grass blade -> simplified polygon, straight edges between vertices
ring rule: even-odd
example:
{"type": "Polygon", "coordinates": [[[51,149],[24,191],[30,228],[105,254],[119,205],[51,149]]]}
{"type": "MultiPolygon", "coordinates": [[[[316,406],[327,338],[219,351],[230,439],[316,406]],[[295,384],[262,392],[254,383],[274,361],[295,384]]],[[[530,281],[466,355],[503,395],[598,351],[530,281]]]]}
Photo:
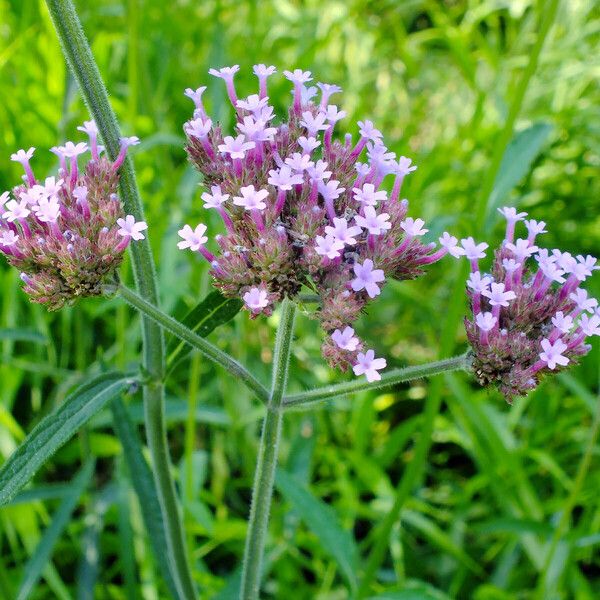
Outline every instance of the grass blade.
{"type": "Polygon", "coordinates": [[[70,520],[71,515],[77,505],[79,499],[84,492],[91,479],[94,468],[94,460],[89,460],[71,483],[70,491],[64,498],[54,516],[52,522],[45,532],[36,549],[24,569],[24,576],[15,600],[26,600],[29,596],[40,577],[44,568],[50,559],[55,544],[70,520]]]}
{"type": "Polygon", "coordinates": [[[355,589],[357,584],[356,575],[358,563],[358,550],[352,534],[340,525],[335,511],[329,506],[317,498],[307,489],[290,475],[281,469],[276,474],[276,485],[281,494],[290,502],[298,514],[312,532],[319,540],[324,550],[334,558],[351,588],[355,589]]]}
{"type": "Polygon", "coordinates": [[[100,375],[73,391],[58,409],[40,421],[11,456],[0,470],[0,506],[5,505],[33,476],[36,472],[53,454],[60,447],[108,402],[123,392],[129,385],[130,379],[122,374],[113,372],[100,375]]]}
{"type": "Polygon", "coordinates": [[[500,165],[488,203],[486,226],[487,230],[491,229],[494,217],[495,209],[499,207],[509,193],[529,171],[532,163],[539,154],[553,127],[547,123],[540,122],[516,133],[506,148],[500,165]]]}
{"type": "Polygon", "coordinates": [[[111,405],[115,432],[119,438],[123,447],[123,455],[127,463],[132,483],[138,497],[144,521],[156,559],[156,563],[172,595],[175,599],[179,596],[167,562],[163,557],[167,546],[165,529],[158,497],[153,477],[149,467],[143,456],[141,443],[124,404],[120,398],[116,398],[111,405]]]}

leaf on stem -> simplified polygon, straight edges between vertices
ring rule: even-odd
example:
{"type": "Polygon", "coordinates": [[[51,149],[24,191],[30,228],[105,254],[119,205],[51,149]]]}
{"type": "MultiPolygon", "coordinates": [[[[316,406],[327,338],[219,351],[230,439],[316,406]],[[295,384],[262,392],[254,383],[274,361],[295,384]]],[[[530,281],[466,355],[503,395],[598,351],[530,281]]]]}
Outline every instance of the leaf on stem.
{"type": "Polygon", "coordinates": [[[93,416],[111,400],[126,390],[132,379],[120,373],[112,372],[97,376],[71,393],[60,407],[51,414],[42,419],[0,469],[0,506],[5,505],[23,486],[27,484],[40,467],[93,416]]]}
{"type": "MultiPolygon", "coordinates": [[[[201,337],[205,337],[217,327],[226,323],[236,316],[243,304],[241,300],[226,298],[218,291],[213,291],[190,311],[181,322],[186,327],[201,337]]],[[[184,358],[193,350],[185,342],[178,338],[173,338],[167,348],[168,365],[169,369],[179,360],[184,358]]]]}

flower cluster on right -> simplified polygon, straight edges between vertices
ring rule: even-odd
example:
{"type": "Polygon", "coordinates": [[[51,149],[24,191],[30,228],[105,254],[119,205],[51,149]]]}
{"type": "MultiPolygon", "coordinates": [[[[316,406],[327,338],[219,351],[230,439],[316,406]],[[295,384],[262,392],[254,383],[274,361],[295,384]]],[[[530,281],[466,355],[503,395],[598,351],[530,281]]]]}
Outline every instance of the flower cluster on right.
{"type": "Polygon", "coordinates": [[[485,257],[486,243],[477,244],[471,239],[462,241],[466,258],[471,262],[471,272],[466,286],[472,309],[472,319],[465,318],[466,333],[473,351],[473,370],[481,385],[495,385],[509,402],[535,388],[545,374],[558,371],[589,352],[590,348],[585,338],[600,334],[600,316],[597,299],[589,297],[581,285],[598,268],[595,257],[570,254],[556,249],[550,251],[536,246],[537,236],[546,232],[544,222],[525,218],[528,214],[509,207],[498,209],[507,221],[505,239],[496,251],[491,273],[483,274],[479,267],[479,260],[485,257]],[[515,226],[523,220],[528,233],[527,237],[515,239],[515,226]]]}

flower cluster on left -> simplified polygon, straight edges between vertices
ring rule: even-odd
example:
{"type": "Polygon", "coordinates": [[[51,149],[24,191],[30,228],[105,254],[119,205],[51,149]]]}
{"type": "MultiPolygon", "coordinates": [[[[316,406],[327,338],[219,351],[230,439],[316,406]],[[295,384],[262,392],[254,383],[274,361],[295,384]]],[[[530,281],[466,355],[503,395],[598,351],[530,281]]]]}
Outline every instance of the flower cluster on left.
{"type": "Polygon", "coordinates": [[[66,142],[64,146],[53,147],[51,151],[59,158],[60,164],[57,176],[46,177],[43,183],[36,178],[30,164],[35,148],[20,150],[11,156],[11,160],[18,162],[24,167],[23,183],[0,195],[0,250],[7,258],[8,262],[20,271],[25,291],[33,302],[44,304],[50,310],[56,310],[81,297],[100,295],[102,281],[117,268],[130,241],[144,239],[145,222],[136,222],[132,215],[125,215],[117,193],[119,169],[125,158],[128,147],[139,143],[138,137],[122,138],[120,152],[114,162],[102,155],[104,149],[98,142],[98,129],[92,120],[77,129],[89,135],[89,143],[66,142]],[[91,158],[82,170],[78,163],[78,157],[90,151],[91,158]]]}

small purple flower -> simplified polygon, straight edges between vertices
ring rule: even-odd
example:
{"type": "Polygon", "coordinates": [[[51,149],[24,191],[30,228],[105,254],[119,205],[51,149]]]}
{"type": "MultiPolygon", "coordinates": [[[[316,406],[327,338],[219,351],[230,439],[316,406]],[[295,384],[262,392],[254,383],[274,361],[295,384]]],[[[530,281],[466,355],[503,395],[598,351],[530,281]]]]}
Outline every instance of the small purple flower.
{"type": "Polygon", "coordinates": [[[0,230],[0,245],[8,246],[9,247],[14,245],[19,241],[19,237],[14,231],[10,230],[0,230]]]}
{"type": "Polygon", "coordinates": [[[510,251],[519,261],[521,261],[533,255],[538,251],[538,247],[530,244],[528,240],[524,239],[518,239],[514,244],[510,242],[505,244],[506,249],[510,251]]]}
{"type": "Polygon", "coordinates": [[[568,315],[564,315],[563,311],[558,311],[555,315],[551,320],[551,321],[554,326],[560,333],[565,334],[569,333],[573,326],[574,322],[572,317],[568,315]]]}
{"type": "Polygon", "coordinates": [[[288,165],[291,169],[300,173],[313,167],[314,163],[310,160],[310,156],[306,154],[302,154],[298,152],[295,152],[289,157],[285,159],[285,164],[288,165]]]}
{"type": "Polygon", "coordinates": [[[347,114],[346,111],[340,111],[337,106],[333,105],[328,105],[325,113],[326,119],[330,124],[334,124],[338,121],[346,117],[347,114]]]}
{"type": "Polygon", "coordinates": [[[394,168],[394,173],[403,177],[417,170],[417,166],[412,164],[412,159],[402,156],[398,160],[397,164],[394,168]]]}
{"type": "Polygon", "coordinates": [[[491,306],[501,306],[506,307],[509,305],[509,301],[514,300],[516,296],[515,292],[511,290],[505,291],[505,283],[491,283],[490,289],[483,290],[482,295],[488,298],[491,306]]]}
{"type": "Polygon", "coordinates": [[[310,136],[316,136],[320,130],[321,131],[328,129],[327,118],[326,113],[318,112],[315,116],[311,111],[306,111],[302,113],[302,120],[300,121],[300,125],[306,128],[310,136]]]}
{"type": "Polygon", "coordinates": [[[379,235],[392,228],[392,226],[389,220],[390,216],[386,213],[377,214],[375,208],[372,206],[366,206],[364,209],[364,216],[358,215],[354,218],[357,225],[368,230],[369,233],[373,235],[379,235]]]}
{"type": "Polygon", "coordinates": [[[355,245],[357,242],[355,236],[362,234],[362,228],[358,226],[348,226],[348,222],[343,218],[334,218],[333,220],[334,226],[325,226],[325,233],[334,237],[344,245],[355,245]]]}
{"type": "Polygon", "coordinates": [[[338,86],[319,82],[317,85],[320,90],[322,94],[322,98],[320,104],[320,109],[322,110],[328,105],[329,99],[332,95],[342,92],[342,89],[338,86]]]}
{"type": "Polygon", "coordinates": [[[495,326],[497,322],[497,318],[493,316],[491,312],[485,312],[476,314],[476,324],[482,331],[487,332],[491,331],[495,326]]]}
{"type": "Polygon", "coordinates": [[[375,128],[373,123],[369,120],[365,120],[364,122],[360,121],[358,122],[359,130],[361,137],[376,143],[380,141],[383,136],[381,132],[375,128]]]}
{"type": "Polygon", "coordinates": [[[237,107],[250,112],[254,113],[260,113],[268,104],[268,97],[266,96],[261,98],[258,94],[253,94],[242,100],[238,100],[237,107]]]}
{"type": "Polygon", "coordinates": [[[580,312],[588,312],[593,313],[595,309],[598,305],[598,301],[594,298],[588,297],[588,292],[582,288],[578,288],[575,292],[571,293],[569,297],[571,300],[575,302],[580,312]]]}
{"type": "Polygon", "coordinates": [[[219,151],[224,154],[229,154],[231,159],[243,159],[245,156],[247,151],[255,147],[255,142],[249,141],[248,143],[244,135],[238,135],[237,137],[227,136],[224,139],[224,143],[218,146],[219,151]]]}
{"type": "Polygon", "coordinates": [[[250,290],[243,294],[243,300],[248,308],[253,312],[257,313],[269,305],[267,292],[264,290],[255,287],[250,289],[250,290]]]}
{"type": "Polygon", "coordinates": [[[269,194],[267,190],[256,190],[252,184],[241,188],[240,190],[241,196],[233,197],[233,203],[246,209],[247,210],[256,210],[261,211],[266,208],[266,204],[264,201],[268,196],[269,194]]]}
{"type": "Polygon", "coordinates": [[[401,228],[411,237],[416,237],[425,235],[429,231],[423,227],[425,223],[424,220],[419,218],[415,219],[409,217],[400,223],[401,228]]]}
{"type": "Polygon", "coordinates": [[[201,198],[204,203],[204,208],[220,208],[225,201],[230,197],[229,194],[223,194],[220,186],[216,185],[211,187],[211,192],[206,192],[202,193],[201,198]]]}
{"type": "Polygon", "coordinates": [[[233,79],[234,75],[239,71],[239,65],[234,65],[231,67],[224,67],[218,70],[213,68],[209,69],[209,74],[215,77],[220,78],[226,80],[233,79]]]}
{"type": "Polygon", "coordinates": [[[296,85],[297,84],[302,85],[312,80],[312,73],[309,71],[303,71],[300,69],[295,69],[294,71],[284,70],[283,73],[286,78],[296,85]]]}
{"type": "Polygon", "coordinates": [[[60,204],[56,199],[44,198],[41,197],[36,208],[35,213],[40,221],[46,223],[55,223],[60,215],[60,204]]]}
{"type": "Polygon", "coordinates": [[[594,336],[600,335],[600,316],[596,314],[589,316],[587,314],[583,314],[580,319],[579,325],[584,335],[589,337],[594,336]]]}
{"type": "Polygon", "coordinates": [[[325,237],[321,236],[316,236],[315,243],[316,241],[315,248],[316,253],[329,259],[332,260],[339,256],[344,247],[345,244],[332,235],[326,235],[325,237]]]}
{"type": "Polygon", "coordinates": [[[301,173],[292,173],[291,167],[287,165],[283,165],[280,169],[269,171],[269,176],[268,183],[278,188],[278,189],[287,191],[292,190],[294,185],[299,185],[303,183],[303,177],[301,173]]]}
{"type": "Polygon", "coordinates": [[[563,341],[559,339],[552,343],[547,339],[542,339],[541,344],[543,351],[539,355],[540,359],[545,363],[546,363],[549,369],[554,370],[557,365],[566,366],[569,362],[569,358],[561,354],[567,349],[567,345],[563,341]]]}
{"type": "Polygon", "coordinates": [[[178,242],[177,247],[180,249],[185,249],[189,248],[193,251],[199,251],[202,246],[209,240],[205,235],[207,228],[205,224],[199,224],[193,229],[187,223],[182,229],[178,231],[178,235],[182,238],[183,241],[178,242]]]}
{"type": "Polygon", "coordinates": [[[14,199],[7,202],[5,206],[6,211],[3,213],[2,217],[10,223],[20,219],[24,219],[29,216],[31,211],[27,208],[28,204],[27,200],[22,200],[18,202],[14,199]]]}
{"type": "Polygon", "coordinates": [[[375,206],[380,202],[387,200],[387,192],[384,190],[377,191],[374,185],[370,183],[366,183],[360,188],[353,188],[354,198],[356,201],[366,206],[375,206]]]}
{"type": "Polygon", "coordinates": [[[465,255],[468,260],[472,260],[484,258],[486,257],[485,250],[488,248],[488,244],[484,242],[477,244],[472,237],[470,237],[461,240],[461,242],[465,255]]]}
{"type": "Polygon", "coordinates": [[[364,289],[371,299],[380,294],[381,290],[377,284],[385,280],[385,276],[383,270],[379,269],[373,269],[374,265],[372,259],[365,259],[362,265],[358,263],[354,263],[354,272],[356,277],[352,280],[351,285],[352,289],[357,292],[364,289]]]}
{"type": "Polygon", "coordinates": [[[203,111],[202,95],[206,91],[207,87],[206,86],[202,86],[194,90],[191,88],[186,88],[184,95],[189,98],[193,101],[197,109],[201,109],[203,111]]]}
{"type": "Polygon", "coordinates": [[[322,144],[314,137],[308,137],[302,136],[298,138],[298,142],[302,149],[305,155],[309,155],[317,148],[322,144]]]}
{"type": "Polygon", "coordinates": [[[439,238],[439,242],[442,247],[446,249],[449,254],[455,258],[459,258],[465,254],[465,250],[458,245],[458,241],[456,237],[451,235],[447,232],[444,232],[442,236],[439,238]]]}
{"type": "Polygon", "coordinates": [[[322,160],[318,160],[314,165],[308,168],[307,172],[310,178],[314,181],[325,181],[331,177],[332,171],[327,170],[329,164],[322,160]]]}
{"type": "Polygon", "coordinates": [[[200,117],[190,121],[186,124],[185,129],[186,133],[199,139],[203,139],[207,137],[211,130],[212,126],[212,121],[208,118],[204,119],[200,117]]]}
{"type": "Polygon", "coordinates": [[[343,331],[336,329],[331,336],[333,340],[340,349],[352,352],[356,351],[361,341],[355,336],[355,332],[353,328],[348,325],[343,331]]]}
{"type": "Polygon", "coordinates": [[[471,273],[467,282],[467,286],[474,292],[480,294],[484,292],[484,291],[488,291],[493,279],[491,276],[487,275],[482,276],[480,272],[476,271],[471,273]]]}
{"type": "Polygon", "coordinates": [[[122,218],[117,219],[117,223],[120,228],[117,232],[120,235],[124,237],[129,237],[136,241],[146,239],[142,231],[147,230],[148,226],[146,222],[142,221],[136,221],[133,215],[127,215],[124,219],[122,218]]]}
{"type": "Polygon", "coordinates": [[[353,370],[356,376],[365,375],[368,382],[378,381],[382,378],[378,371],[384,369],[387,365],[385,358],[375,358],[374,351],[369,349],[366,353],[358,353],[357,359],[357,363],[353,366],[353,370]]]}
{"type": "MultiPolygon", "coordinates": [[[[64,147],[64,156],[67,158],[75,158],[85,153],[88,149],[88,145],[82,142],[75,144],[71,141],[67,141],[64,147]]],[[[122,138],[121,140],[128,139],[130,138],[122,138]]]]}

